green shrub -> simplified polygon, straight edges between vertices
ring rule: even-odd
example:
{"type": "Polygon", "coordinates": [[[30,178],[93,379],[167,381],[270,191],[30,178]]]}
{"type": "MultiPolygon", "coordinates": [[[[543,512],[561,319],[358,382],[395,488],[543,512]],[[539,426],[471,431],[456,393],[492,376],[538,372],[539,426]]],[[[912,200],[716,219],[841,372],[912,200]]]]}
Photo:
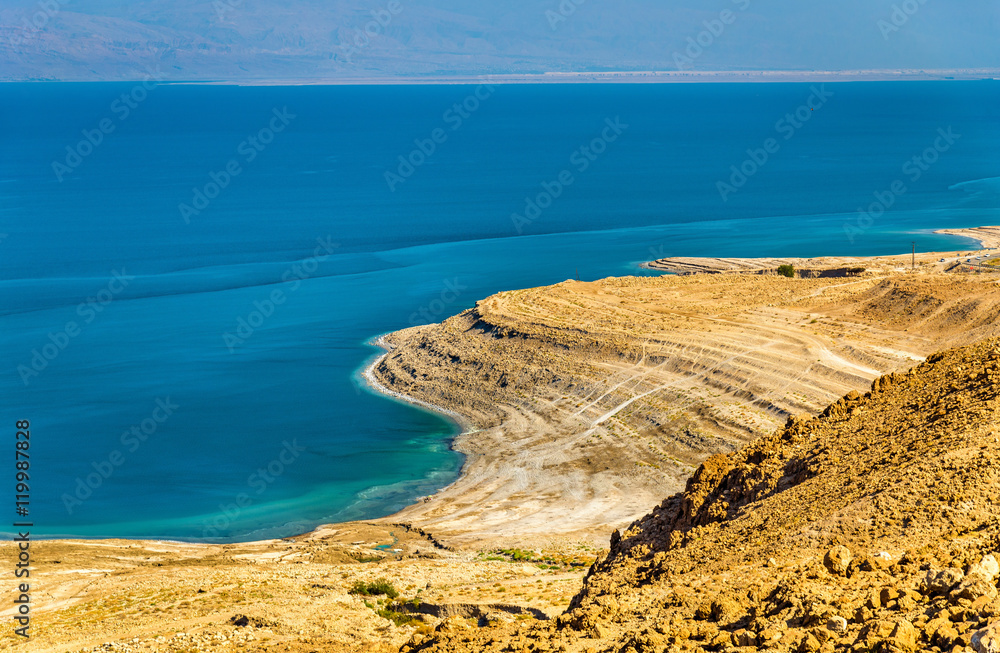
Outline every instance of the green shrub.
{"type": "Polygon", "coordinates": [[[519,562],[525,561],[530,562],[536,560],[535,552],[518,549],[501,549],[497,552],[508,557],[510,561],[519,562]]]}
{"type": "Polygon", "coordinates": [[[399,593],[394,587],[391,582],[384,578],[379,578],[372,582],[356,581],[349,590],[349,593],[366,596],[384,595],[391,599],[399,597],[399,593]]]}
{"type": "Polygon", "coordinates": [[[368,556],[360,554],[353,558],[359,563],[382,562],[383,558],[379,556],[368,556]]]}
{"type": "Polygon", "coordinates": [[[780,265],[777,269],[778,274],[786,277],[791,278],[795,276],[795,270],[793,266],[789,264],[783,264],[785,265],[780,265]]]}
{"type": "Polygon", "coordinates": [[[410,614],[402,613],[389,609],[375,610],[378,615],[391,621],[397,626],[412,625],[419,625],[424,624],[422,620],[411,615],[410,614]]]}

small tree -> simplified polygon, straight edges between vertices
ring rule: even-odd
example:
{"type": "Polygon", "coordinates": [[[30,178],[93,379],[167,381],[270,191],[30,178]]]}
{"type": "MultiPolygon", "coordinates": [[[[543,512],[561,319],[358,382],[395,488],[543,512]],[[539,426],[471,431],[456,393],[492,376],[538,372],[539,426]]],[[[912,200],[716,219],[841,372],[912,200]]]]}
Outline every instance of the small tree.
{"type": "Polygon", "coordinates": [[[790,264],[782,264],[777,269],[778,274],[792,279],[795,275],[795,271],[794,267],[790,264]]]}

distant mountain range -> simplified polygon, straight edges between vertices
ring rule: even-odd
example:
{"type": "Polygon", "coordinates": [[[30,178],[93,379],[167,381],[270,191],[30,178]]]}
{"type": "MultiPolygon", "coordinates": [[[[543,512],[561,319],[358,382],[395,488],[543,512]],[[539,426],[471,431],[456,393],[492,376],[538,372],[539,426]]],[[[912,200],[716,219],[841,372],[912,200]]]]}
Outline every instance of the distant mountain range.
{"type": "Polygon", "coordinates": [[[301,80],[623,70],[796,70],[984,68],[1000,66],[1000,4],[992,0],[963,0],[962,4],[917,0],[842,0],[835,3],[795,2],[788,0],[639,0],[621,3],[604,0],[507,0],[491,3],[474,0],[369,0],[351,3],[298,0],[282,3],[259,0],[4,0],[0,13],[0,80],[128,80],[154,75],[166,80],[301,80]]]}

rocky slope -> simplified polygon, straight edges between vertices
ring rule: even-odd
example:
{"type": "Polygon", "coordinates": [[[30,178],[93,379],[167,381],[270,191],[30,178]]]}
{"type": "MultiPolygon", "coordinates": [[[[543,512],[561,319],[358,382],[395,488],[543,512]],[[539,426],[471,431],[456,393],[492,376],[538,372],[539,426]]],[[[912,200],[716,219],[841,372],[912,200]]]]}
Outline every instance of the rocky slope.
{"type": "Polygon", "coordinates": [[[712,456],[698,469],[685,488],[621,533],[614,532],[610,554],[593,566],[569,611],[551,623],[476,630],[445,621],[432,636],[416,635],[402,651],[549,651],[642,653],[685,650],[858,651],[996,651],[1000,607],[997,585],[1000,530],[994,505],[1000,488],[1000,338],[938,353],[908,372],[882,376],[863,395],[852,391],[815,417],[790,418],[784,427],[733,454],[712,456]]]}
{"type": "Polygon", "coordinates": [[[858,278],[786,279],[781,277],[734,275],[610,279],[589,283],[569,281],[550,287],[499,293],[441,324],[410,329],[388,336],[394,349],[372,370],[377,381],[394,390],[451,409],[467,417],[476,429],[457,439],[455,446],[469,455],[463,478],[433,497],[402,512],[402,517],[458,544],[499,538],[528,540],[554,532],[572,533],[604,543],[609,532],[638,518],[664,497],[681,489],[693,470],[712,454],[732,452],[781,426],[790,415],[817,412],[851,390],[864,391],[878,375],[908,368],[936,350],[997,334],[996,316],[1000,315],[1000,290],[990,277],[900,273],[885,270],[858,278]]]}

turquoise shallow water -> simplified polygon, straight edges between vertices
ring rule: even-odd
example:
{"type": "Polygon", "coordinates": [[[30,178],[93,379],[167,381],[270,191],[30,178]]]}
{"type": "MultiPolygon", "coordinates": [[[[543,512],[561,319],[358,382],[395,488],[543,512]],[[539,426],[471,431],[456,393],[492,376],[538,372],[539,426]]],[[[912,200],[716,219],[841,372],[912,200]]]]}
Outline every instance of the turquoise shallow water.
{"type": "MultiPolygon", "coordinates": [[[[134,92],[131,84],[1,85],[0,188],[0,425],[28,418],[32,425],[32,518],[40,535],[239,540],[298,533],[320,523],[388,514],[455,479],[462,461],[448,446],[457,428],[441,417],[364,390],[358,372],[377,351],[365,343],[377,334],[454,315],[492,292],[582,278],[643,273],[638,262],[668,255],[759,256],[890,253],[968,247],[968,241],[931,234],[932,229],[998,223],[1000,123],[996,82],[828,84],[822,105],[794,116],[815,92],[808,84],[725,85],[501,86],[484,90],[462,86],[265,88],[158,86],[124,115],[120,98],[134,92]],[[733,166],[751,174],[724,201],[718,182],[733,182],[733,166]]],[[[12,487],[12,470],[4,468],[0,478],[12,487]]]]}

